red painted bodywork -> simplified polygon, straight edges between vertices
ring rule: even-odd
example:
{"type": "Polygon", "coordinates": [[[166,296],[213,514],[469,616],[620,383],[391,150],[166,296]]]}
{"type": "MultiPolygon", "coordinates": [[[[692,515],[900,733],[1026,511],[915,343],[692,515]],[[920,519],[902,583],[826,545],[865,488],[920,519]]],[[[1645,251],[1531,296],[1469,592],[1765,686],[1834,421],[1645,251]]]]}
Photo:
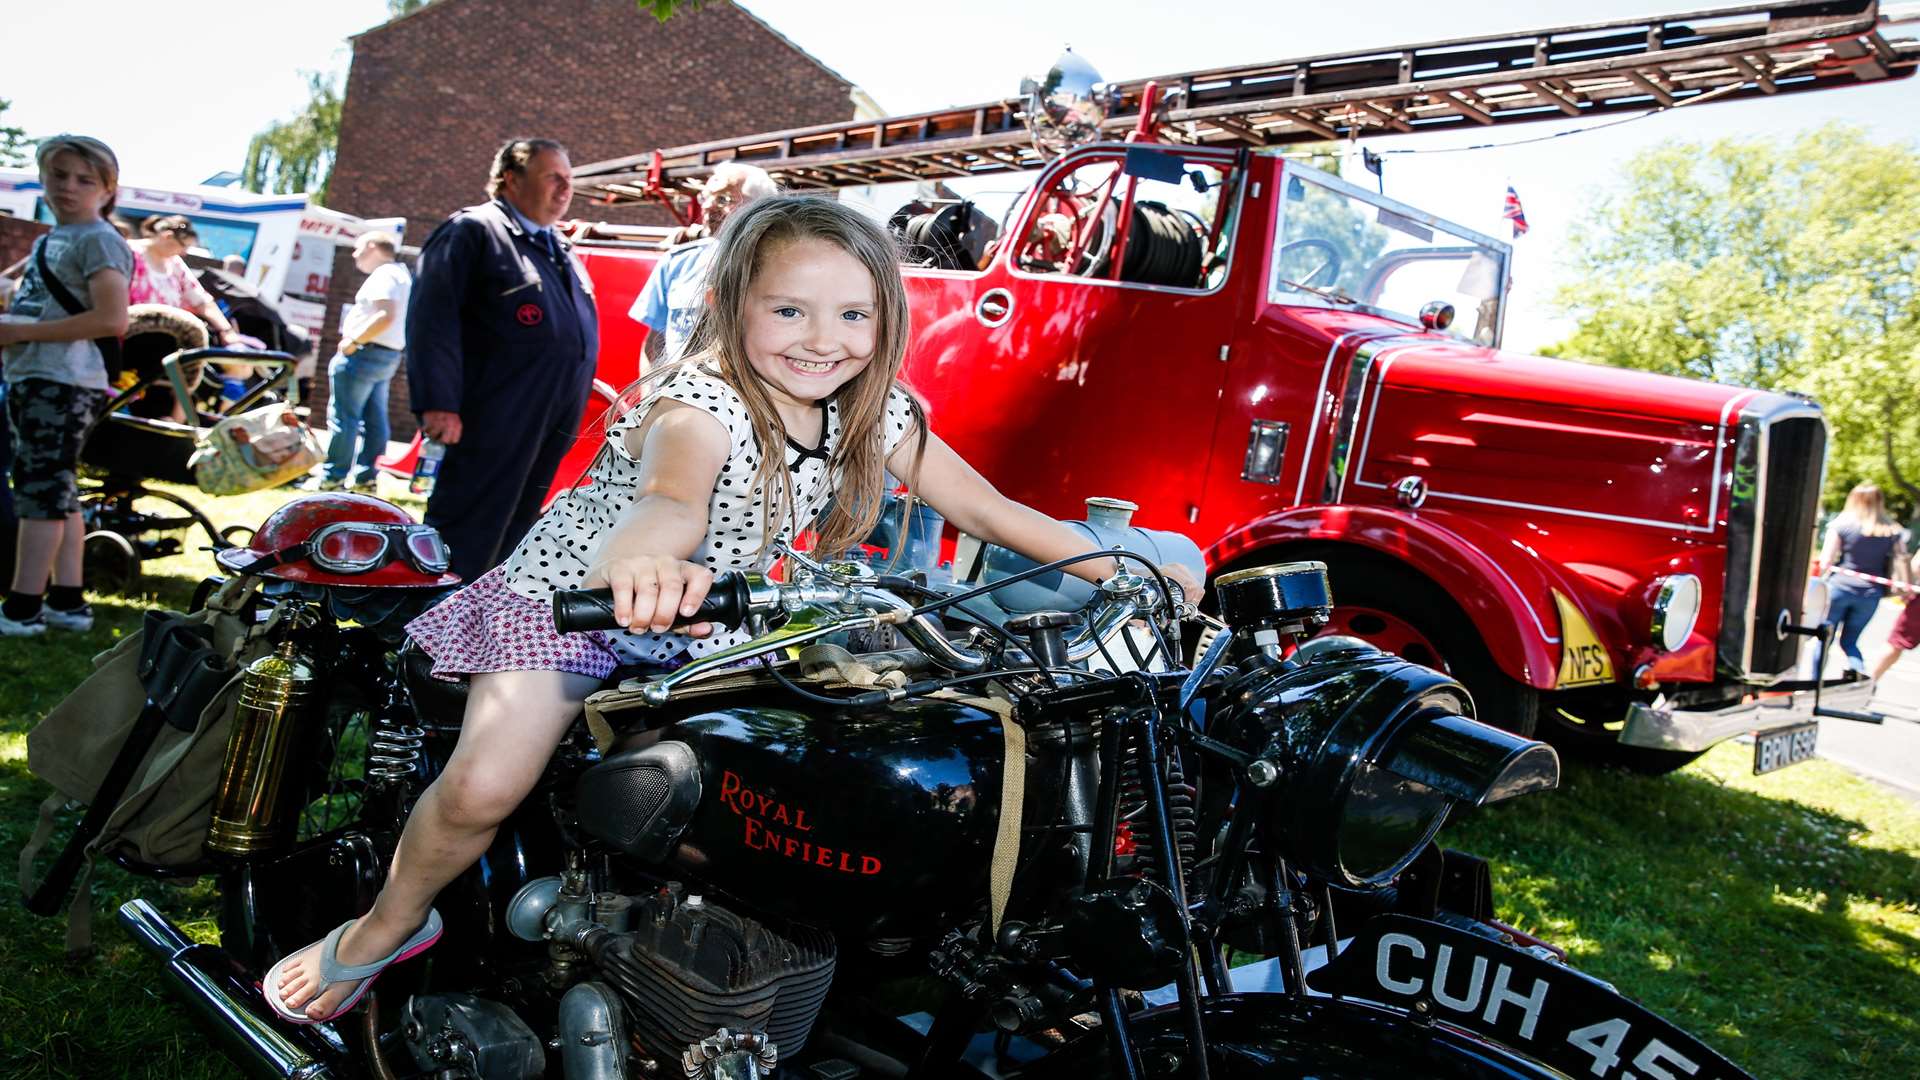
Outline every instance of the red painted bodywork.
{"type": "MultiPolygon", "coordinates": [[[[1391,557],[1442,585],[1470,616],[1503,671],[1536,688],[1555,686],[1562,642],[1554,589],[1576,604],[1608,648],[1619,680],[1658,656],[1648,641],[1646,595],[1650,579],[1674,571],[1698,574],[1705,593],[1694,642],[1659,668],[1663,679],[1711,681],[1723,583],[1733,415],[1754,392],[1637,372],[1501,352],[1364,311],[1271,302],[1266,288],[1285,164],[1279,157],[1183,147],[1190,160],[1233,170],[1236,235],[1225,280],[1211,292],[1030,272],[1012,266],[1006,244],[981,272],[907,270],[915,323],[906,379],[926,400],[934,429],[1007,494],[1060,517],[1080,517],[1087,496],[1122,496],[1141,504],[1136,524],[1185,532],[1207,550],[1213,565],[1282,558],[1295,545],[1347,544],[1391,557]],[[1252,421],[1284,421],[1290,430],[1277,484],[1241,478],[1252,421]],[[1425,478],[1432,494],[1418,511],[1397,506],[1391,484],[1409,473],[1425,478]],[[979,311],[988,295],[1003,296],[1012,309],[998,326],[979,311]]],[[[586,252],[602,310],[602,379],[616,388],[631,378],[642,334],[626,313],[657,255],[604,248],[586,252]]],[[[1036,190],[1060,171],[1121,155],[1123,147],[1091,147],[1067,155],[1040,175],[1036,190]]],[[[1014,209],[1009,237],[1023,235],[1033,199],[1014,209]]]]}
{"type": "Polygon", "coordinates": [[[600,346],[594,391],[583,412],[578,438],[557,470],[549,497],[580,479],[601,447],[609,410],[620,391],[638,378],[646,328],[628,316],[633,304],[662,253],[657,251],[581,248],[580,257],[594,283],[600,346]]]}

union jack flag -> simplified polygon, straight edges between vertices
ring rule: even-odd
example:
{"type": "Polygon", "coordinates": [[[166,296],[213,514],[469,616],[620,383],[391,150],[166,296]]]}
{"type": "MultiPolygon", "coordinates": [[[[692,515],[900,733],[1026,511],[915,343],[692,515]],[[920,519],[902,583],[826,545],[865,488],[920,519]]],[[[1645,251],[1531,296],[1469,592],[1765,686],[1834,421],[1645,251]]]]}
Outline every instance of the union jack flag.
{"type": "Polygon", "coordinates": [[[1512,223],[1512,236],[1516,238],[1526,233],[1529,228],[1518,196],[1513,186],[1507,186],[1501,215],[1512,223]]]}

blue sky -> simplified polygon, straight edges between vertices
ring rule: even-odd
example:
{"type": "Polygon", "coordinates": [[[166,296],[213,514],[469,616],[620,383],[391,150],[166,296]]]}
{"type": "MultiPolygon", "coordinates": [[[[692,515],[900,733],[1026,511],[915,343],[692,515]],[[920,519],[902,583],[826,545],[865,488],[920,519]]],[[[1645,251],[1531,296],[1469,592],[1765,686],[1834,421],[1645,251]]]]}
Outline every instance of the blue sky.
{"type": "MultiPolygon", "coordinates": [[[[747,0],[745,6],[897,114],[1008,96],[1069,44],[1111,80],[1452,37],[1489,35],[1688,8],[1670,0],[1483,0],[1474,4],[1375,0],[1343,5],[1303,4],[1286,0],[1230,0],[1172,5],[1141,0],[1109,0],[1099,5],[981,0],[962,5],[873,0],[747,0]]],[[[344,38],[385,19],[385,0],[334,0],[320,4],[265,0],[97,0],[84,6],[85,27],[76,27],[74,6],[23,3],[0,19],[9,39],[59,41],[59,47],[9,50],[0,95],[14,102],[5,119],[35,135],[73,129],[102,137],[118,150],[127,180],[155,187],[189,183],[241,164],[249,134],[304,102],[306,70],[344,71],[351,58],[344,38]]],[[[1620,159],[1663,140],[1756,136],[1784,138],[1840,120],[1860,124],[1881,140],[1913,140],[1920,131],[1920,79],[1886,85],[1681,110],[1604,130],[1489,150],[1397,155],[1388,161],[1388,194],[1498,236],[1500,197],[1509,182],[1521,193],[1533,230],[1515,243],[1515,292],[1508,322],[1508,347],[1526,348],[1556,339],[1565,329],[1545,308],[1557,276],[1555,253],[1597,188],[1614,180],[1620,159]]],[[[1375,149],[1439,150],[1474,143],[1510,143],[1589,125],[1591,121],[1570,121],[1370,141],[1375,149]]]]}

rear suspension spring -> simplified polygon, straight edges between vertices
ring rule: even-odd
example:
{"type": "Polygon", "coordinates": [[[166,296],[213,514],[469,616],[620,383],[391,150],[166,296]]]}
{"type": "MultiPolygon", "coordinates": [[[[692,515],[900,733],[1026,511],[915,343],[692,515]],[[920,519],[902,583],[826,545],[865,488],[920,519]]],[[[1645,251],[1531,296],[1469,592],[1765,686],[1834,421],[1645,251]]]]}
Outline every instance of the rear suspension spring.
{"type": "Polygon", "coordinates": [[[367,778],[369,782],[379,786],[390,786],[404,782],[418,773],[425,736],[424,727],[385,716],[374,716],[370,720],[367,778]]]}

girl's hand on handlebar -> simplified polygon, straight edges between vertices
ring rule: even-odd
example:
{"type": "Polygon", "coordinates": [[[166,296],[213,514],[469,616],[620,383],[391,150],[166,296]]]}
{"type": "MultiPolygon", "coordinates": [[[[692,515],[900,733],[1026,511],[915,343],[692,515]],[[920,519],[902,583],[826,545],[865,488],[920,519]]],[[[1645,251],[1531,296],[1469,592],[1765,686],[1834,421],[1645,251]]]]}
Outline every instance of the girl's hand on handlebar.
{"type": "MultiPolygon", "coordinates": [[[[714,577],[712,569],[662,554],[608,559],[590,569],[582,586],[590,588],[604,586],[611,589],[615,615],[621,625],[633,632],[662,632],[672,629],[675,620],[694,614],[710,589],[714,577]]],[[[690,637],[706,637],[714,631],[713,623],[702,622],[683,629],[690,637]]]]}
{"type": "Polygon", "coordinates": [[[1162,574],[1183,591],[1186,604],[1198,605],[1204,594],[1204,585],[1185,564],[1169,563],[1159,567],[1162,574]]]}

